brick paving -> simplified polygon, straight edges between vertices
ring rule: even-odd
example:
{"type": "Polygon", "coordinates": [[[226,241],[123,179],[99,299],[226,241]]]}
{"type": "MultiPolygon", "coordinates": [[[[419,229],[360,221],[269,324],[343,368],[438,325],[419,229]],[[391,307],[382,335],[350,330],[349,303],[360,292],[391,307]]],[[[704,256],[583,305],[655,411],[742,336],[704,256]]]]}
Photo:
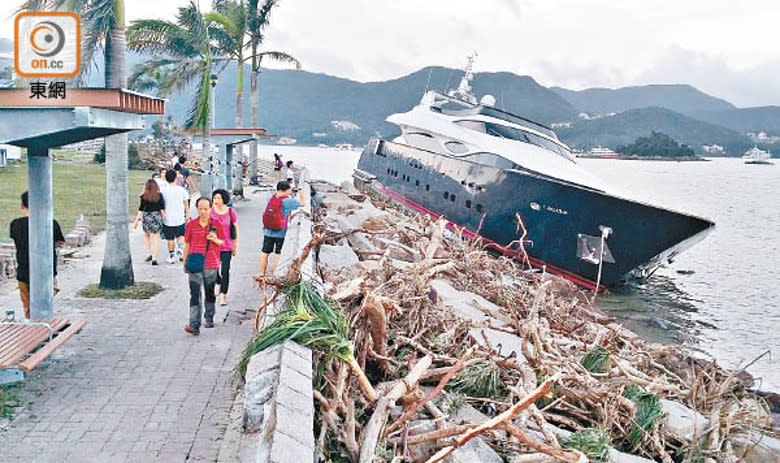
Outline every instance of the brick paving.
{"type": "MultiPolygon", "coordinates": [[[[256,306],[260,295],[249,277],[256,273],[261,238],[259,200],[239,203],[236,207],[242,232],[240,254],[233,260],[229,306],[217,308],[215,329],[202,329],[199,338],[183,332],[188,316],[188,285],[180,264],[166,264],[163,243],[159,267],[142,262],[145,256],[142,231],[131,232],[131,242],[136,281],[156,281],[166,289],[152,299],[143,301],[116,301],[79,298],[75,293],[82,287],[99,279],[104,243],[104,234],[79,254],[89,256],[69,264],[60,271],[60,287],[64,290],[55,300],[55,315],[85,318],[88,323],[83,331],[70,340],[47,361],[29,375],[17,391],[24,404],[0,436],[0,462],[143,462],[216,461],[220,452],[225,455],[223,436],[229,423],[235,389],[229,380],[239,355],[251,335],[251,323],[222,322],[227,308],[240,309],[256,306]]],[[[14,284],[3,284],[0,288],[0,307],[21,310],[14,284]]]]}

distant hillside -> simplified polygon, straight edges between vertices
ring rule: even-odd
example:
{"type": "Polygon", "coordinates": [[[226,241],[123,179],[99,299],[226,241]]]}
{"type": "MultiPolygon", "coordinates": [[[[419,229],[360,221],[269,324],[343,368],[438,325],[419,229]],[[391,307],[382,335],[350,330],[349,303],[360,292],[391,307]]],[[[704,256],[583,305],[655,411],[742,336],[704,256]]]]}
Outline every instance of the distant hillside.
{"type": "MultiPolygon", "coordinates": [[[[344,142],[363,143],[378,132],[383,135],[395,135],[398,128],[383,121],[390,114],[406,111],[418,103],[426,88],[442,90],[456,86],[462,75],[462,71],[439,67],[429,67],[400,78],[382,82],[363,83],[321,74],[287,70],[263,70],[260,79],[260,124],[274,134],[292,136],[305,143],[327,143],[344,142]],[[361,129],[349,132],[337,131],[330,123],[335,120],[346,120],[357,124],[361,129]],[[315,138],[311,134],[315,132],[328,135],[315,138]]],[[[474,82],[474,93],[479,96],[489,93],[496,97],[498,106],[544,123],[572,119],[577,111],[562,98],[528,77],[505,73],[478,73],[474,82]]],[[[217,89],[217,126],[233,125],[235,111],[235,66],[230,66],[222,73],[217,89]]],[[[191,97],[191,90],[182,96],[171,98],[171,112],[177,120],[182,120],[191,97]]],[[[245,121],[249,120],[249,101],[244,101],[245,121]]],[[[244,81],[249,82],[248,73],[244,81]]]]}
{"type": "Polygon", "coordinates": [[[568,90],[557,86],[550,89],[559,94],[581,112],[603,114],[618,113],[633,109],[648,107],[663,107],[679,113],[689,115],[696,112],[715,111],[723,111],[735,109],[732,104],[724,100],[710,96],[689,85],[658,85],[626,87],[615,89],[595,88],[578,91],[568,90]]]}
{"type": "Polygon", "coordinates": [[[641,136],[649,136],[652,130],[662,132],[672,137],[675,141],[689,145],[698,154],[703,153],[702,145],[716,143],[726,148],[728,156],[740,156],[753,144],[747,137],[735,131],[716,125],[700,121],[664,108],[656,107],[630,110],[613,116],[599,119],[576,121],[571,127],[557,129],[558,136],[572,147],[588,149],[598,145],[614,148],[619,145],[629,145],[641,136]]]}
{"type": "Polygon", "coordinates": [[[762,107],[740,108],[722,111],[706,111],[693,113],[692,116],[700,120],[724,126],[744,133],[750,131],[754,132],[763,131],[771,135],[780,136],[780,106],[764,106],[762,107]]]}

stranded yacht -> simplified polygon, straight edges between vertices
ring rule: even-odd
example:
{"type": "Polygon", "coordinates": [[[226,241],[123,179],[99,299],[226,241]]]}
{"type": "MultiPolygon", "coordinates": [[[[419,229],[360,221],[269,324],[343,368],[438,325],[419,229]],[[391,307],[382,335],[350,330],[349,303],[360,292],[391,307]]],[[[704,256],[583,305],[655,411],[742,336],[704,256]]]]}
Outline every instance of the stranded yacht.
{"type": "Polygon", "coordinates": [[[450,228],[461,230],[466,237],[479,237],[488,248],[564,277],[584,287],[599,290],[629,279],[647,277],[662,264],[703,238],[715,225],[709,220],[626,199],[610,193],[605,184],[580,166],[567,145],[559,140],[553,130],[543,125],[496,108],[494,96],[485,95],[479,103],[471,91],[473,56],[470,56],[459,87],[444,94],[426,90],[419,104],[407,112],[391,115],[386,120],[401,128],[401,135],[392,141],[373,137],[364,149],[353,176],[357,187],[379,193],[430,217],[445,217],[450,228]]]}

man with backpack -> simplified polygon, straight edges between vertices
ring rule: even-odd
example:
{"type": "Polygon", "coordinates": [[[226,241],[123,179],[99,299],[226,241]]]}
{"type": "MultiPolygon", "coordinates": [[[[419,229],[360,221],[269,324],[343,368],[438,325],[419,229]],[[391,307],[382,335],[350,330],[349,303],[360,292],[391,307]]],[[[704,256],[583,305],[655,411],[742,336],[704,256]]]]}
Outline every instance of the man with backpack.
{"type": "Polygon", "coordinates": [[[259,277],[265,277],[270,253],[276,254],[272,267],[271,274],[275,274],[280,260],[280,256],[287,229],[287,222],[292,211],[304,205],[303,189],[299,189],[298,200],[291,196],[292,189],[288,181],[279,181],[276,193],[270,197],[263,214],[263,230],[264,236],[259,268],[259,277]]]}

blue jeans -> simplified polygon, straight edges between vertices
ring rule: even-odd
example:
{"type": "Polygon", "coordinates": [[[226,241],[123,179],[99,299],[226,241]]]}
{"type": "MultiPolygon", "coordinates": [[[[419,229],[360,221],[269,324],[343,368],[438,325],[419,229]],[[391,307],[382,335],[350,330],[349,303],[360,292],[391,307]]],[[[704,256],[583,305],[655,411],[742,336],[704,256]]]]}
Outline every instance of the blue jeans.
{"type": "Polygon", "coordinates": [[[202,290],[205,290],[205,319],[206,323],[213,323],[215,311],[215,286],[218,275],[218,269],[205,269],[199,273],[188,273],[189,278],[190,296],[190,326],[196,330],[199,330],[201,324],[202,308],[202,290]]]}

